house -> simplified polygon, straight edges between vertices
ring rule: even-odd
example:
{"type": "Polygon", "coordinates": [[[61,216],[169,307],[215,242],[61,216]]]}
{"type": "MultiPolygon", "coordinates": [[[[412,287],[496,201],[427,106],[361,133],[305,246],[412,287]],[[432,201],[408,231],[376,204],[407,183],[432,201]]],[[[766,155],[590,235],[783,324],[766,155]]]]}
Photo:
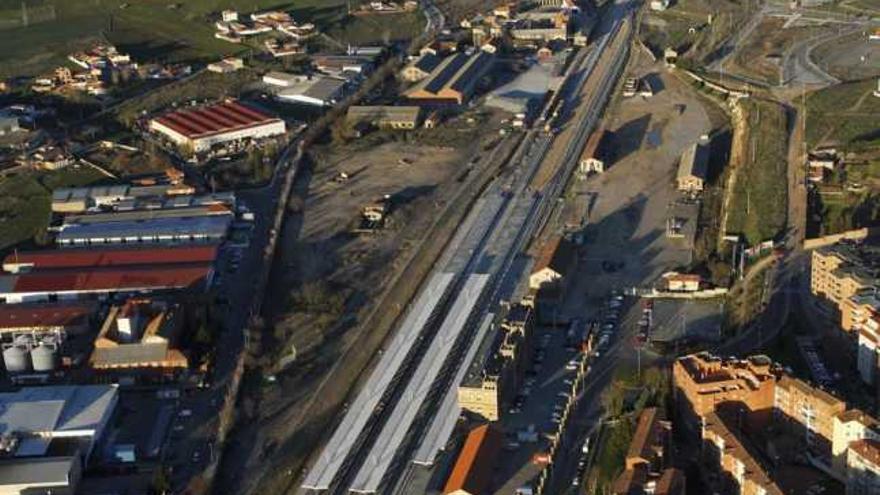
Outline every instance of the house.
{"type": "Polygon", "coordinates": [[[434,53],[424,53],[407,65],[401,72],[401,77],[404,81],[411,82],[417,82],[422,80],[429,76],[434,69],[441,63],[443,59],[434,53]]]}
{"type": "Polygon", "coordinates": [[[540,250],[537,256],[529,278],[529,288],[533,290],[538,290],[554,284],[562,279],[570,272],[573,262],[573,257],[574,251],[570,243],[561,236],[556,236],[545,243],[540,250]]]}
{"type": "Polygon", "coordinates": [[[600,154],[601,150],[600,148],[604,137],[606,134],[604,129],[600,128],[594,131],[588,139],[581,156],[578,172],[583,176],[593,173],[600,173],[604,172],[605,164],[600,154]]]}
{"type": "Polygon", "coordinates": [[[807,158],[808,172],[808,179],[812,182],[822,182],[828,172],[832,172],[839,166],[840,160],[839,155],[835,149],[820,149],[809,153],[807,158]]]}
{"type": "Polygon", "coordinates": [[[469,433],[443,490],[443,495],[482,495],[486,493],[491,482],[493,469],[503,441],[503,434],[493,426],[488,423],[475,428],[469,433]]]}
{"type": "Polygon", "coordinates": [[[685,193],[695,194],[703,191],[707,177],[709,152],[707,138],[703,138],[700,142],[694,144],[687,148],[683,154],[680,160],[676,178],[678,191],[685,193]]]}

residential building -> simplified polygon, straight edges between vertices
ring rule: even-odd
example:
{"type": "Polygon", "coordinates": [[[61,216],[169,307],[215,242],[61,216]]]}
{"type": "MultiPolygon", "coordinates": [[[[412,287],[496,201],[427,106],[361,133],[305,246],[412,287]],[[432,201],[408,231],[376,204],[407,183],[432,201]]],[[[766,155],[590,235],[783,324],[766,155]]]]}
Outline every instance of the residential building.
{"type": "Polygon", "coordinates": [[[880,441],[880,422],[863,411],[856,409],[851,409],[834,417],[832,445],[832,466],[835,472],[846,473],[847,453],[853,442],[863,440],[880,441]]]}
{"type": "Polygon", "coordinates": [[[846,495],[875,495],[880,494],[880,441],[863,439],[852,443],[849,447],[846,458],[846,495]]]}
{"type": "Polygon", "coordinates": [[[161,135],[176,145],[196,153],[206,151],[214,146],[236,141],[264,138],[286,134],[286,127],[284,121],[242,103],[230,100],[215,104],[169,112],[150,120],[148,129],[161,135]]]}
{"type": "Polygon", "coordinates": [[[702,192],[705,186],[705,181],[707,180],[709,151],[707,142],[700,142],[692,145],[685,150],[681,157],[676,178],[678,191],[692,194],[702,192]]]}
{"type": "Polygon", "coordinates": [[[648,493],[683,493],[683,474],[675,469],[668,469],[669,460],[667,454],[671,432],[671,424],[660,419],[660,414],[658,408],[645,408],[641,413],[625,459],[625,468],[612,485],[612,492],[616,495],[626,495],[648,493]]]}
{"type": "Polygon", "coordinates": [[[84,463],[88,461],[97,443],[101,441],[106,431],[118,400],[118,390],[116,385],[66,385],[60,386],[25,387],[16,391],[0,393],[0,434],[5,440],[4,445],[7,457],[23,458],[46,456],[58,451],[66,451],[68,456],[78,452],[84,463]]]}
{"type": "Polygon", "coordinates": [[[846,411],[846,403],[831,395],[798,379],[783,375],[776,384],[774,411],[781,424],[786,425],[793,434],[800,436],[812,454],[829,463],[832,458],[832,445],[834,434],[834,418],[846,411]]]}
{"type": "Polygon", "coordinates": [[[74,495],[77,491],[82,475],[82,463],[78,456],[64,456],[62,457],[47,457],[0,459],[0,495],[74,495]]]}
{"type": "Polygon", "coordinates": [[[408,100],[429,103],[452,103],[461,105],[467,102],[473,95],[480,81],[492,68],[494,56],[484,51],[478,51],[471,55],[458,53],[445,58],[427,77],[405,92],[405,96],[408,100]]]}
{"type": "Polygon", "coordinates": [[[481,343],[474,360],[470,364],[463,380],[458,386],[458,398],[460,407],[464,410],[482,417],[489,421],[498,421],[502,416],[506,408],[510,406],[522,383],[531,350],[531,342],[535,323],[532,309],[522,305],[514,305],[502,321],[499,331],[490,331],[481,343]]]}
{"type": "Polygon", "coordinates": [[[712,476],[708,476],[715,493],[727,493],[745,495],[784,495],[783,491],[777,483],[770,475],[759,458],[755,449],[732,430],[718,414],[711,412],[706,416],[702,431],[703,443],[702,457],[704,464],[712,470],[712,476]]]}
{"type": "Polygon", "coordinates": [[[851,444],[859,440],[880,440],[880,426],[876,419],[857,409],[847,409],[846,403],[818,388],[792,377],[773,367],[766,357],[756,356],[742,360],[723,361],[705,352],[680,358],[673,364],[673,381],[678,394],[678,407],[683,425],[690,428],[700,424],[705,435],[705,426],[712,414],[722,417],[728,426],[737,424],[735,431],[749,436],[762,434],[770,425],[776,425],[780,433],[796,442],[812,463],[820,465],[840,479],[845,479],[847,452],[851,444]]]}
{"type": "Polygon", "coordinates": [[[605,169],[605,161],[601,153],[601,145],[605,135],[605,129],[599,128],[592,133],[586,143],[583,151],[579,165],[579,173],[582,175],[587,175],[591,173],[602,173],[605,169]]]}
{"type": "Polygon", "coordinates": [[[163,301],[140,298],[131,298],[121,305],[111,307],[95,341],[94,349],[89,359],[89,365],[92,369],[106,371],[131,371],[144,372],[149,371],[158,372],[170,378],[174,377],[177,372],[185,370],[189,365],[188,358],[179,347],[179,335],[182,323],[179,308],[175,305],[163,301]]]}
{"type": "Polygon", "coordinates": [[[443,489],[443,495],[482,495],[488,492],[492,477],[492,472],[503,442],[503,434],[491,424],[484,424],[470,431],[452,469],[443,489]]]}
{"type": "Polygon", "coordinates": [[[758,431],[771,423],[774,404],[777,375],[772,368],[772,362],[765,356],[755,356],[742,360],[724,361],[707,353],[701,353],[681,357],[673,363],[673,385],[680,393],[679,408],[687,426],[697,425],[710,413],[719,410],[727,410],[731,416],[740,418],[745,428],[751,431],[758,431]]]}
{"type": "Polygon", "coordinates": [[[244,63],[243,59],[235,57],[228,57],[216,62],[211,63],[207,65],[206,69],[211,72],[223,74],[233,73],[244,68],[244,63]]]}
{"type": "Polygon", "coordinates": [[[811,292],[815,295],[823,298],[832,303],[835,308],[839,310],[846,300],[866,290],[871,290],[878,285],[878,275],[880,275],[880,248],[865,244],[838,243],[833,245],[819,248],[812,251],[811,266],[811,292]]]}
{"type": "Polygon", "coordinates": [[[574,248],[570,243],[561,236],[555,236],[542,245],[536,256],[529,279],[529,289],[537,290],[560,284],[563,278],[573,269],[576,262],[574,248]]]}
{"type": "Polygon", "coordinates": [[[347,115],[348,121],[352,123],[367,123],[378,128],[389,129],[393,129],[412,130],[418,128],[420,122],[421,108],[417,106],[360,106],[354,105],[349,107],[347,115]]]}
{"type": "Polygon", "coordinates": [[[434,53],[424,53],[407,65],[401,72],[401,78],[405,81],[414,83],[422,80],[428,77],[436,68],[442,62],[443,58],[438,56],[434,53]]]}

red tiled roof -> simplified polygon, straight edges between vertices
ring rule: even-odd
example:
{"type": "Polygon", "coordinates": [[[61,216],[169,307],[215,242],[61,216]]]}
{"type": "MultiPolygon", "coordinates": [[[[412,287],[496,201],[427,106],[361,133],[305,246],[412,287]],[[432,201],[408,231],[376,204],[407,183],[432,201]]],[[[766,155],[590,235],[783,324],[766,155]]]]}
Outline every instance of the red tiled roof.
{"type": "Polygon", "coordinates": [[[35,305],[27,304],[25,305],[0,305],[0,329],[38,328],[61,327],[73,326],[81,324],[95,311],[95,304],[47,304],[35,305]]]}
{"type": "Polygon", "coordinates": [[[13,276],[15,280],[12,292],[17,293],[28,293],[84,291],[153,289],[176,288],[186,288],[194,286],[204,280],[211,270],[211,264],[195,263],[191,264],[174,264],[129,266],[118,268],[100,268],[89,270],[47,270],[13,276]]]}
{"type": "Polygon", "coordinates": [[[481,495],[486,492],[492,477],[491,471],[501,444],[501,433],[490,425],[486,424],[473,429],[468,435],[442,493],[447,494],[461,490],[474,495],[481,495]]]}
{"type": "Polygon", "coordinates": [[[278,119],[237,102],[231,101],[192,109],[186,109],[168,113],[156,118],[156,122],[192,139],[261,125],[279,120],[278,119]]]}
{"type": "Polygon", "coordinates": [[[8,255],[3,261],[4,265],[19,264],[33,265],[34,270],[69,268],[79,268],[177,263],[210,263],[216,259],[218,249],[217,245],[194,245],[187,246],[148,248],[63,249],[23,252],[8,255]]]}

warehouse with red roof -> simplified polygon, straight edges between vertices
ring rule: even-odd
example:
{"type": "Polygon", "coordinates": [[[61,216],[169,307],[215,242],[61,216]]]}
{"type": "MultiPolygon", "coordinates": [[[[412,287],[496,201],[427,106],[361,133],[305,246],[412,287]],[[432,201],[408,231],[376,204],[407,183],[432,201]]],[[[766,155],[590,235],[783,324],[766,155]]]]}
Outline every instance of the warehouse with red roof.
{"type": "Polygon", "coordinates": [[[202,290],[208,285],[213,274],[213,265],[202,263],[167,263],[161,264],[42,270],[26,273],[0,276],[0,302],[11,304],[60,300],[70,300],[89,297],[103,298],[119,294],[125,295],[144,294],[169,290],[202,290]]]}
{"type": "Polygon", "coordinates": [[[285,121],[236,101],[230,100],[216,104],[170,112],[149,121],[149,129],[167,138],[179,146],[190,148],[195,152],[205,151],[216,145],[234,141],[283,135],[286,131],[285,121]]]}
{"type": "Polygon", "coordinates": [[[91,319],[97,309],[94,302],[75,302],[73,303],[27,304],[15,305],[0,305],[0,337],[6,337],[14,334],[27,332],[50,333],[48,332],[76,333],[87,330],[91,319]]]}
{"type": "Polygon", "coordinates": [[[194,245],[164,246],[149,248],[127,247],[116,247],[15,252],[6,256],[3,261],[3,271],[17,273],[38,270],[84,268],[177,263],[213,263],[218,253],[218,244],[196,244],[194,245]]]}

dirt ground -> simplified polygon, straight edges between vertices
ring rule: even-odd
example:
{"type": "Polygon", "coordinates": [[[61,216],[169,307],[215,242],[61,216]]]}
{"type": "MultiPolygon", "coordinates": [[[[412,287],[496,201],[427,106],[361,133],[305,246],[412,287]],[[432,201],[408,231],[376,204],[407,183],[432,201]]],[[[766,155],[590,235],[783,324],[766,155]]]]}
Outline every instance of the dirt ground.
{"type": "Polygon", "coordinates": [[[863,33],[859,32],[829,41],[818,46],[812,51],[812,58],[817,65],[835,77],[844,81],[871,78],[880,76],[880,42],[867,40],[863,33]]]}
{"type": "Polygon", "coordinates": [[[822,29],[815,27],[794,27],[784,28],[785,19],[773,18],[764,18],[758,25],[752,34],[740,48],[727,68],[732,72],[762,81],[772,85],[778,84],[781,76],[781,61],[785,51],[789,48],[798,40],[817,35],[822,29]]]}

